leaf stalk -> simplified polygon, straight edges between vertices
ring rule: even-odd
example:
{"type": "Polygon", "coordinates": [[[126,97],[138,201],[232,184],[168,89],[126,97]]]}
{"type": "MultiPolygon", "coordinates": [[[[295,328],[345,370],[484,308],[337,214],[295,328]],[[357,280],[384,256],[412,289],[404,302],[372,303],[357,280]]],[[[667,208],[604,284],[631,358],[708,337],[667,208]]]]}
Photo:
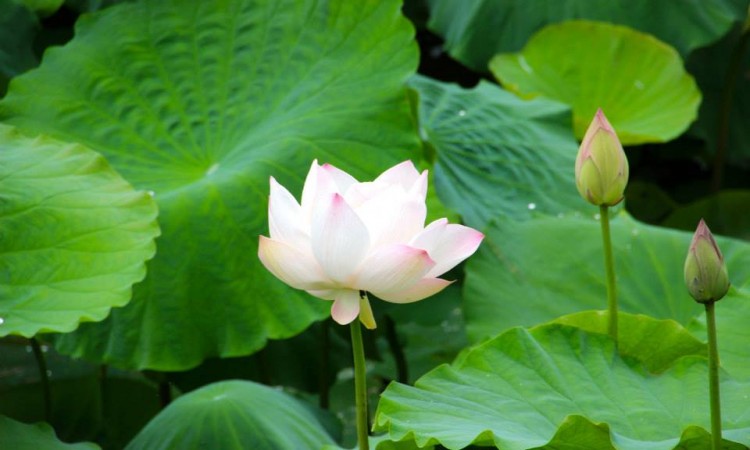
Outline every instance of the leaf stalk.
{"type": "Polygon", "coordinates": [[[719,372],[719,362],[716,325],[715,320],[715,302],[705,302],[707,324],[709,367],[709,386],[710,402],[711,422],[712,450],[721,450],[722,446],[721,412],[720,401],[719,372]]]}
{"type": "Polygon", "coordinates": [[[600,205],[600,221],[602,233],[607,284],[608,314],[608,333],[617,346],[618,340],[618,307],[616,287],[616,281],[610,229],[609,212],[609,207],[605,205],[600,205]]]}

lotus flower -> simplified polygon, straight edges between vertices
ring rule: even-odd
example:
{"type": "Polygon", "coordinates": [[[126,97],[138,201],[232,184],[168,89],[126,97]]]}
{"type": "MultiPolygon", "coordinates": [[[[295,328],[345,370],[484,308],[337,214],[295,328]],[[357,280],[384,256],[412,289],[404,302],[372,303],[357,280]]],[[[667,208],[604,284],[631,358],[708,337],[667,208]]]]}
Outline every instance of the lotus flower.
{"type": "Polygon", "coordinates": [[[613,206],[622,201],[629,175],[629,168],[626,156],[614,129],[607,119],[602,110],[598,109],[586,133],[580,146],[575,165],[575,175],[577,188],[581,196],[590,203],[599,206],[613,206]]]}
{"type": "Polygon", "coordinates": [[[306,179],[300,203],[272,177],[270,178],[269,221],[270,238],[259,236],[259,258],[267,269],[286,284],[325,300],[333,300],[331,315],[339,324],[348,324],[358,317],[366,327],[372,329],[376,326],[366,292],[392,303],[406,303],[418,301],[439,292],[453,282],[439,277],[475,252],[484,236],[476,230],[441,219],[424,226],[426,214],[427,171],[419,173],[410,161],[396,165],[371,182],[359,182],[347,173],[329,164],[320,165],[314,160],[306,179]]]}
{"type": "Polygon", "coordinates": [[[715,302],[724,297],[730,286],[727,269],[721,252],[712,234],[702,218],[693,236],[686,259],[684,269],[685,281],[691,296],[699,303],[715,302]]]}

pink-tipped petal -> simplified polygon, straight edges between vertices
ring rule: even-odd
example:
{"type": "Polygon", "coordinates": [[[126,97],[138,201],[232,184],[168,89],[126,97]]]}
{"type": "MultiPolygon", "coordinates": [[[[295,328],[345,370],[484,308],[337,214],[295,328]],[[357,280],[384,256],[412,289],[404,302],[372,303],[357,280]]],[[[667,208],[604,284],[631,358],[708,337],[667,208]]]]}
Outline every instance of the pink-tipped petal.
{"type": "Polygon", "coordinates": [[[264,266],[279,279],[294,288],[306,290],[317,290],[329,288],[332,283],[326,279],[319,265],[312,256],[284,242],[268,238],[264,236],[259,236],[258,256],[264,266]]]}
{"type": "Polygon", "coordinates": [[[386,292],[372,291],[373,294],[386,301],[394,303],[409,303],[418,301],[431,296],[439,292],[454,282],[438,278],[424,278],[412,286],[405,290],[386,292]]]}
{"type": "Polygon", "coordinates": [[[477,249],[484,237],[482,233],[466,226],[455,224],[448,224],[446,219],[439,219],[426,227],[424,231],[411,241],[411,245],[426,250],[436,263],[426,276],[431,277],[437,277],[451,269],[474,253],[477,249]]]}
{"type": "Polygon", "coordinates": [[[435,264],[426,251],[402,244],[396,244],[378,248],[365,260],[361,266],[360,272],[357,276],[356,287],[362,290],[375,292],[384,291],[390,292],[407,289],[419,281],[435,264]]]}
{"type": "Polygon", "coordinates": [[[319,166],[316,159],[311,166],[305,181],[301,198],[301,208],[304,217],[311,221],[313,213],[316,209],[320,208],[322,204],[327,202],[332,194],[339,192],[337,184],[329,172],[323,166],[319,166]]]}
{"type": "Polygon", "coordinates": [[[302,218],[302,211],[300,206],[292,194],[272,177],[270,179],[270,191],[268,211],[270,237],[273,239],[286,242],[297,248],[302,248],[309,245],[309,234],[307,221],[302,218]]]}
{"type": "Polygon", "coordinates": [[[355,320],[359,314],[360,310],[360,303],[359,292],[354,290],[342,290],[338,292],[331,309],[331,316],[336,322],[342,325],[348,324],[355,320]]]}
{"type": "Polygon", "coordinates": [[[345,194],[350,187],[358,183],[356,179],[347,173],[341,170],[330,164],[327,163],[320,167],[327,173],[330,178],[334,182],[337,187],[337,192],[341,193],[342,195],[345,194]]]}
{"type": "Polygon", "coordinates": [[[315,196],[317,185],[318,172],[319,168],[318,161],[314,160],[312,163],[307,175],[305,181],[303,188],[301,199],[301,206],[304,208],[310,206],[315,196]]]}
{"type": "Polygon", "coordinates": [[[420,175],[411,161],[407,160],[397,165],[392,167],[384,172],[373,181],[377,184],[383,183],[386,184],[397,184],[403,187],[404,191],[409,191],[418,179],[420,175]]]}
{"type": "Polygon", "coordinates": [[[370,240],[367,227],[339,193],[330,196],[329,200],[314,210],[311,237],[313,253],[327,275],[333,280],[346,286],[351,276],[357,269],[370,248],[370,240]]]}
{"type": "Polygon", "coordinates": [[[377,195],[360,205],[356,209],[357,213],[368,227],[373,247],[398,243],[407,243],[417,234],[422,231],[426,215],[426,206],[424,201],[414,196],[410,196],[399,185],[391,185],[377,195]]]}

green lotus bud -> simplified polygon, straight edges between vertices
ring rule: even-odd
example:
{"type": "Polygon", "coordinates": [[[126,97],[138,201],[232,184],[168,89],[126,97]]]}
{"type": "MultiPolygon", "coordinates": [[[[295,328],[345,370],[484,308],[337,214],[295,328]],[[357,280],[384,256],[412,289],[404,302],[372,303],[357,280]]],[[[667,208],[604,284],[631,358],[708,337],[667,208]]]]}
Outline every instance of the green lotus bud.
{"type": "Polygon", "coordinates": [[[692,240],[685,263],[684,271],[686,284],[691,295],[698,303],[708,303],[720,300],[728,291],[730,284],[726,267],[722,254],[705,222],[701,219],[692,240]]]}
{"type": "Polygon", "coordinates": [[[587,130],[579,149],[576,161],[575,169],[576,185],[581,196],[590,203],[599,206],[612,206],[622,201],[628,180],[629,172],[628,162],[621,144],[614,130],[602,111],[598,109],[592,122],[587,130]]]}

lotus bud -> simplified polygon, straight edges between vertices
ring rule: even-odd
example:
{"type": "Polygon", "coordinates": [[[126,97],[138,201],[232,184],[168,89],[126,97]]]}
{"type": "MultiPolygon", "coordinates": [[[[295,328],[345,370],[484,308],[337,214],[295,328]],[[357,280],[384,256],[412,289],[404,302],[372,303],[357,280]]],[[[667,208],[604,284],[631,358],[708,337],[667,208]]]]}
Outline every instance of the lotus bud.
{"type": "Polygon", "coordinates": [[[588,202],[598,206],[613,206],[622,201],[628,180],[629,172],[628,162],[622,146],[613,128],[600,108],[598,109],[592,122],[587,130],[579,149],[576,161],[575,169],[576,185],[581,196],[588,202]]]}
{"type": "Polygon", "coordinates": [[[728,291],[730,284],[726,267],[722,254],[705,222],[701,219],[691,242],[685,264],[684,270],[686,284],[691,295],[698,303],[710,303],[720,300],[728,291]]]}

